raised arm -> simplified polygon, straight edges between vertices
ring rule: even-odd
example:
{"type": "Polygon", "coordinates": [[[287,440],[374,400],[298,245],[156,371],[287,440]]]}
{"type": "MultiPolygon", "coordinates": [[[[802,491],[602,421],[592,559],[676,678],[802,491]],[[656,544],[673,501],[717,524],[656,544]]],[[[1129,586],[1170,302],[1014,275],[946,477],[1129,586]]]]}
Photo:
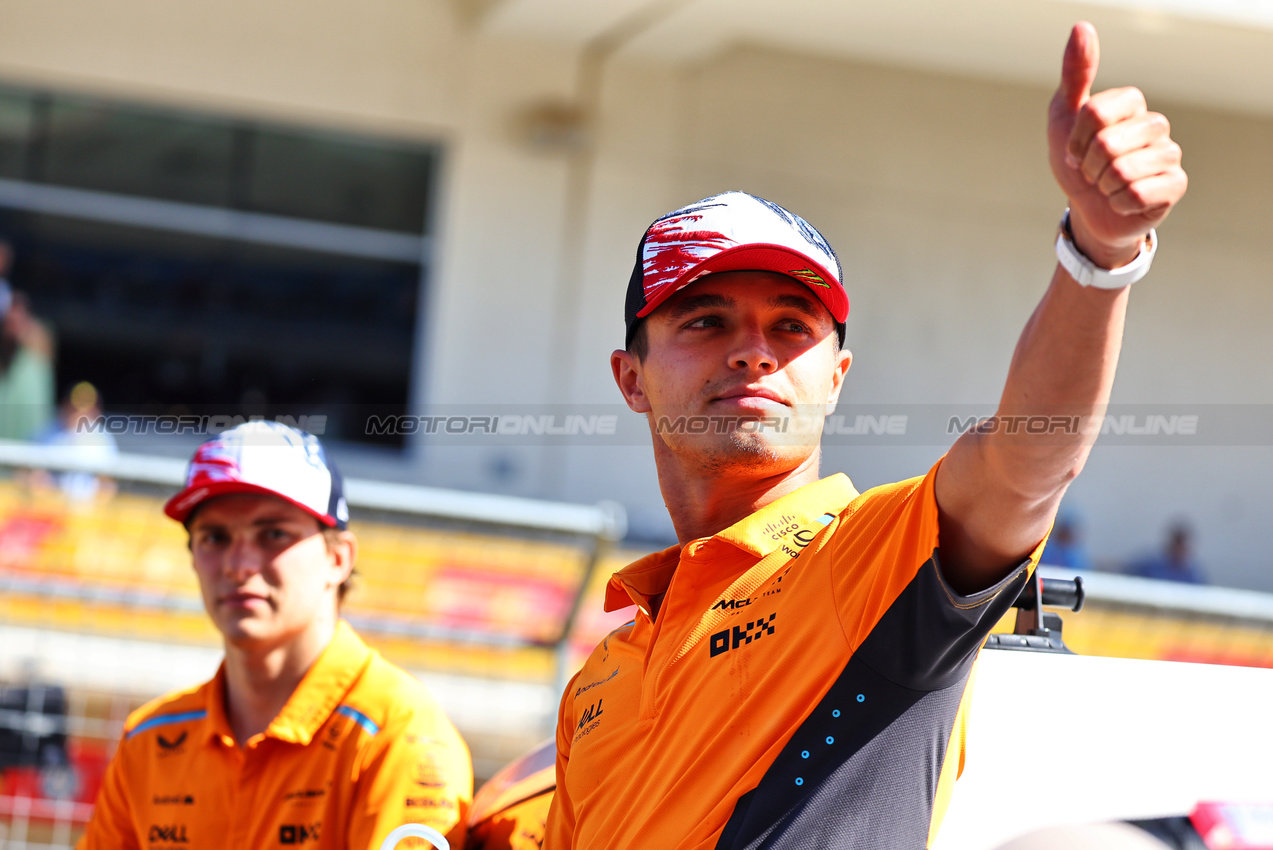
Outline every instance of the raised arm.
{"type": "MultiPolygon", "coordinates": [[[[993,585],[1035,548],[1048,530],[1064,492],[1083,467],[1097,433],[1091,426],[1102,415],[1110,394],[1121,343],[1128,290],[1082,286],[1058,263],[1048,288],[1018,340],[995,421],[958,438],[939,470],[935,486],[940,515],[940,555],[945,578],[958,591],[968,593],[993,585]],[[1017,416],[1050,417],[1046,433],[1026,433],[1017,416]]],[[[1053,174],[1068,199],[1073,242],[1080,252],[1103,270],[1124,267],[1137,258],[1151,229],[1161,222],[1184,193],[1187,182],[1178,145],[1170,138],[1168,121],[1160,114],[1148,111],[1143,94],[1133,87],[1090,94],[1099,59],[1098,36],[1090,23],[1075,25],[1065,51],[1060,85],[1051,102],[1048,119],[1049,158],[1053,174]]]]}

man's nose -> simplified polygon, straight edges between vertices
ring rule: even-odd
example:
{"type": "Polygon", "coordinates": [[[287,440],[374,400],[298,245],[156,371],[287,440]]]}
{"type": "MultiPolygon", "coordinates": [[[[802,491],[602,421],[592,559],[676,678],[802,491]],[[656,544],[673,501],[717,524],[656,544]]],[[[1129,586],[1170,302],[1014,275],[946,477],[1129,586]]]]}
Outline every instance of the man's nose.
{"type": "Polygon", "coordinates": [[[236,581],[240,582],[260,571],[262,562],[261,555],[258,548],[249,540],[243,539],[235,539],[226,553],[225,568],[226,573],[236,581]]]}
{"type": "Polygon", "coordinates": [[[758,325],[739,328],[734,345],[728,358],[733,367],[766,372],[774,371],[777,367],[777,359],[770,341],[762,328],[758,325]]]}

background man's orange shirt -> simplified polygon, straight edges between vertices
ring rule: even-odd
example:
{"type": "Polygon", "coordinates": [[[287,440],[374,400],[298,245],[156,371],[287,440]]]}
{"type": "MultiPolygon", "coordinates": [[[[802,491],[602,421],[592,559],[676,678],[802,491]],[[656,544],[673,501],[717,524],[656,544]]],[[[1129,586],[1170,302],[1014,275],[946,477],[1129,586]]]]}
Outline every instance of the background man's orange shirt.
{"type": "Polygon", "coordinates": [[[237,747],[224,710],[224,670],[202,687],[157,699],[130,715],[120,747],[110,764],[80,850],[291,847],[324,850],[378,848],[386,835],[402,823],[419,822],[436,828],[458,848],[463,847],[467,811],[472,795],[472,767],[466,744],[421,683],[373,652],[342,620],[335,636],[266,731],[237,747]]]}
{"type": "Polygon", "coordinates": [[[635,621],[613,632],[597,647],[563,694],[557,733],[557,785],[544,850],[644,848],[921,848],[932,840],[963,758],[967,682],[984,636],[1016,599],[1042,547],[995,587],[966,598],[952,591],[940,574],[934,467],[928,475],[858,494],[844,475],[833,475],[787,495],[716,535],[649,556],[615,574],[608,589],[607,609],[639,605],[635,621]],[[649,598],[664,593],[657,619],[649,617],[649,598]]]}

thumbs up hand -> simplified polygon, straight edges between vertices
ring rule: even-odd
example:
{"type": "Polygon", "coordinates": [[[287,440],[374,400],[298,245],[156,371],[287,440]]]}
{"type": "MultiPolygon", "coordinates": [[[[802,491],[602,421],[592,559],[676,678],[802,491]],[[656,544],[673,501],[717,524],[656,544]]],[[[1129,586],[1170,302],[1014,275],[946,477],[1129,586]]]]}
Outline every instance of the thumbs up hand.
{"type": "Polygon", "coordinates": [[[1094,26],[1082,21],[1074,26],[1065,51],[1060,84],[1049,106],[1048,135],[1050,164],[1055,178],[1069,200],[1073,235],[1079,249],[1100,267],[1115,268],[1134,260],[1148,231],[1162,221],[1185,192],[1188,180],[1181,166],[1181,149],[1170,137],[1170,126],[1164,115],[1148,111],[1142,91],[1131,87],[1090,93],[1099,62],[1099,44],[1094,26]]]}

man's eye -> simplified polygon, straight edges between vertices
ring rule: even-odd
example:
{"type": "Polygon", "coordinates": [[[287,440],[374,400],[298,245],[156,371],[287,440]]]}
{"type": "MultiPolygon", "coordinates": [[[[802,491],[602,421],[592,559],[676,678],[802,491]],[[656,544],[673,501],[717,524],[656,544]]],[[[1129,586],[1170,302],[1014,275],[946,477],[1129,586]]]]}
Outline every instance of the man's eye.
{"type": "Polygon", "coordinates": [[[687,323],[686,327],[691,328],[714,327],[718,327],[722,324],[719,317],[714,315],[706,315],[694,319],[687,323]]]}
{"type": "Polygon", "coordinates": [[[798,321],[793,320],[782,323],[781,327],[788,332],[801,333],[809,333],[810,329],[807,325],[798,321]]]}

